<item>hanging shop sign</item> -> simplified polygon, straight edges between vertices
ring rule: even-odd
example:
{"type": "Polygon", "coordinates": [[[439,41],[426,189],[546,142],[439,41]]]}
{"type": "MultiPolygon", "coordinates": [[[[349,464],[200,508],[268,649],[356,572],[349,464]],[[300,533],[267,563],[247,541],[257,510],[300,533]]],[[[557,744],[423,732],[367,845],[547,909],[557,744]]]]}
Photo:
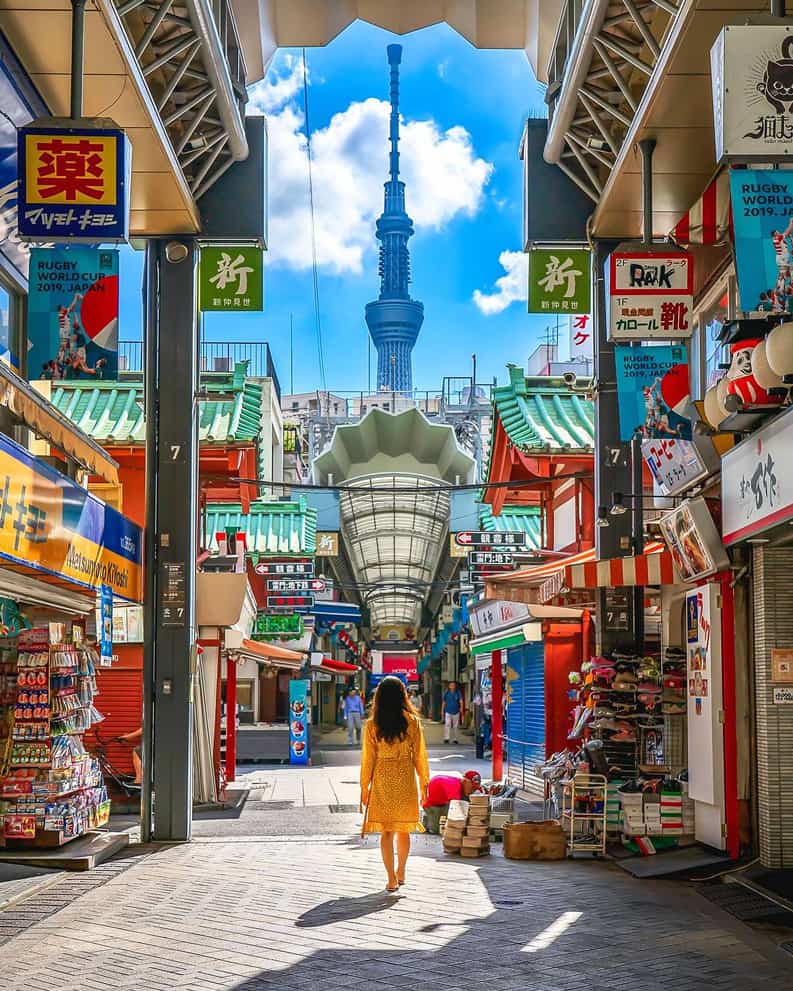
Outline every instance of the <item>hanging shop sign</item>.
{"type": "Polygon", "coordinates": [[[339,533],[335,531],[323,532],[318,531],[316,535],[316,543],[315,556],[320,557],[338,557],[339,553],[339,533]]]}
{"type": "Polygon", "coordinates": [[[757,535],[773,526],[793,518],[793,473],[786,467],[790,462],[790,453],[793,448],[793,409],[771,422],[725,454],[722,460],[722,532],[724,544],[728,546],[757,535]]]}
{"type": "Polygon", "coordinates": [[[699,497],[685,501],[660,519],[661,532],[678,571],[685,581],[696,581],[729,567],[729,560],[705,499],[699,497]]]}
{"type": "Polygon", "coordinates": [[[748,312],[793,313],[793,283],[790,278],[793,261],[793,172],[782,170],[747,170],[737,169],[730,172],[730,185],[732,204],[737,277],[741,310],[748,312]]]}
{"type": "Polygon", "coordinates": [[[314,596],[308,594],[304,595],[267,595],[266,600],[267,609],[273,609],[286,610],[298,612],[307,612],[314,608],[314,596]]]}
{"type": "Polygon", "coordinates": [[[528,309],[529,313],[588,313],[591,309],[591,252],[582,248],[571,249],[560,247],[556,248],[532,248],[529,253],[529,278],[528,309]]]}
{"type": "Polygon", "coordinates": [[[687,709],[689,795],[696,803],[696,839],[718,849],[725,848],[724,821],[724,729],[721,719],[723,707],[722,686],[720,586],[714,582],[687,592],[686,601],[687,709]]]}
{"type": "Polygon", "coordinates": [[[588,313],[583,313],[579,315],[569,317],[569,354],[571,363],[584,363],[592,368],[594,361],[594,338],[592,316],[588,313]]]}
{"type": "Polygon", "coordinates": [[[119,283],[119,254],[117,250],[78,246],[71,248],[33,248],[30,254],[28,313],[28,372],[31,379],[99,381],[118,377],[119,283]]]}
{"type": "Polygon", "coordinates": [[[743,25],[723,27],[710,52],[716,155],[717,161],[780,161],[787,158],[793,134],[793,31],[790,26],[743,25]]]}
{"type": "Polygon", "coordinates": [[[41,461],[0,433],[0,558],[24,568],[66,578],[76,584],[93,589],[108,585],[118,597],[138,602],[142,601],[142,531],[138,526],[41,461]]]}
{"type": "Polygon", "coordinates": [[[693,297],[693,258],[687,253],[658,254],[638,251],[634,252],[614,252],[610,257],[609,310],[609,338],[614,341],[675,340],[690,337],[692,333],[693,297]]]}
{"type": "Polygon", "coordinates": [[[319,592],[323,591],[325,587],[325,580],[321,578],[290,579],[267,579],[267,591],[271,593],[288,593],[319,592]]]}
{"type": "Polygon", "coordinates": [[[313,577],[314,573],[314,565],[312,561],[264,561],[257,563],[254,570],[257,574],[267,577],[313,577]]]}
{"type": "Polygon", "coordinates": [[[202,312],[226,311],[261,311],[263,307],[263,254],[261,248],[251,245],[206,246],[201,248],[199,268],[199,307],[202,312]]]}
{"type": "Polygon", "coordinates": [[[771,678],[772,682],[778,684],[793,684],[793,649],[789,648],[772,648],[771,653],[771,667],[772,671],[771,678]]]}
{"type": "Polygon", "coordinates": [[[484,566],[512,566],[514,561],[513,554],[500,551],[477,551],[468,553],[468,561],[470,568],[480,568],[484,566]]]}
{"type": "Polygon", "coordinates": [[[289,731],[290,763],[296,765],[308,765],[310,754],[310,746],[309,727],[311,715],[310,708],[311,680],[296,679],[289,682],[289,731]]]}
{"type": "Polygon", "coordinates": [[[304,630],[304,617],[296,613],[258,613],[254,622],[252,638],[265,640],[276,638],[284,639],[302,637],[304,630]]]}
{"type": "Polygon", "coordinates": [[[100,662],[101,666],[111,666],[113,656],[113,593],[110,587],[103,584],[100,590],[100,621],[99,628],[100,662]]]}
{"type": "Polygon", "coordinates": [[[637,436],[644,440],[670,438],[691,440],[691,421],[689,417],[690,395],[687,354],[685,346],[619,346],[615,348],[620,436],[621,441],[630,441],[637,436]]]}
{"type": "Polygon", "coordinates": [[[709,470],[693,441],[665,437],[642,440],[642,456],[662,494],[666,496],[671,496],[688,489],[708,475],[709,470]]]}
{"type": "Polygon", "coordinates": [[[527,541],[527,536],[524,531],[461,531],[452,535],[457,546],[471,548],[488,547],[523,546],[527,541]]]}
{"type": "Polygon", "coordinates": [[[532,620],[528,605],[523,603],[501,600],[488,601],[477,607],[469,615],[474,636],[481,637],[518,624],[532,620]]]}
{"type": "MultiPolygon", "coordinates": [[[[129,227],[131,172],[131,144],[121,129],[93,125],[87,119],[81,127],[61,127],[55,119],[39,119],[18,131],[19,186],[18,227],[20,238],[27,241],[120,243],[128,241],[129,227]]],[[[108,124],[106,119],[97,119],[97,125],[108,124]]]]}

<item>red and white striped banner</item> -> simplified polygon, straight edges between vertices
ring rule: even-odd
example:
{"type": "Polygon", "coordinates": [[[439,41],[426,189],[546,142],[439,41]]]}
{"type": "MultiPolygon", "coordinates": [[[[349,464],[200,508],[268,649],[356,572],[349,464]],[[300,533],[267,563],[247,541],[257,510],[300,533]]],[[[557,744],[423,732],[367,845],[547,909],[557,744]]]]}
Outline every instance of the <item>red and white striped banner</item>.
{"type": "Polygon", "coordinates": [[[728,236],[732,237],[732,218],[729,179],[729,171],[725,169],[711,181],[699,198],[679,221],[670,233],[670,237],[681,247],[694,244],[711,245],[721,242],[728,236]]]}
{"type": "Polygon", "coordinates": [[[617,558],[604,561],[594,561],[565,567],[564,587],[569,589],[674,584],[680,580],[675,570],[672,557],[663,544],[656,542],[649,544],[645,553],[636,557],[617,558]]]}

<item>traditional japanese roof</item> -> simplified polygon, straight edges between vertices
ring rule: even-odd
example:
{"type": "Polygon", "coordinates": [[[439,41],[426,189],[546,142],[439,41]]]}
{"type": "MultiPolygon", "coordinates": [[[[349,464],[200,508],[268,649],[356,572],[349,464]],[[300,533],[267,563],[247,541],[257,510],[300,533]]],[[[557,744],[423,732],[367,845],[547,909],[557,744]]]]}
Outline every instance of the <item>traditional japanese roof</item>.
{"type": "Polygon", "coordinates": [[[498,516],[493,515],[491,506],[483,504],[480,511],[480,525],[482,530],[493,532],[520,531],[526,533],[527,537],[526,550],[538,550],[541,546],[541,510],[539,506],[525,506],[505,505],[498,516]]]}
{"type": "MultiPolygon", "coordinates": [[[[105,447],[145,444],[143,382],[140,378],[113,382],[69,381],[52,383],[52,403],[79,428],[105,447]]],[[[261,381],[247,377],[247,362],[238,362],[233,373],[225,374],[212,373],[202,377],[202,387],[208,398],[201,400],[199,416],[199,436],[202,443],[222,445],[256,443],[260,454],[265,438],[261,436],[263,389],[261,381]]]]}
{"type": "Polygon", "coordinates": [[[246,535],[248,554],[280,556],[313,556],[316,546],[317,510],[307,506],[306,500],[302,498],[295,502],[272,502],[258,501],[251,503],[249,514],[244,514],[240,504],[208,503],[205,510],[207,548],[212,551],[217,550],[216,534],[231,528],[246,535]]]}
{"type": "Polygon", "coordinates": [[[543,453],[554,451],[592,452],[594,448],[594,403],[569,389],[561,377],[526,377],[520,367],[509,365],[509,384],[493,388],[493,398],[496,415],[493,421],[494,431],[500,419],[511,444],[524,452],[543,453]]]}

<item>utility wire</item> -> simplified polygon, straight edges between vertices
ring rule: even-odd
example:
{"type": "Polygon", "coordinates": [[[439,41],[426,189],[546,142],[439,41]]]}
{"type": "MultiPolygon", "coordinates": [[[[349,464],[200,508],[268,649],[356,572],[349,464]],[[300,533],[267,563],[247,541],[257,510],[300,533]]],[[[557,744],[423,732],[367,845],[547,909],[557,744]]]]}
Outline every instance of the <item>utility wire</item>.
{"type": "Polygon", "coordinates": [[[321,321],[317,257],[316,234],[311,143],[311,132],[309,110],[307,63],[306,54],[306,49],[302,47],[302,61],[304,105],[308,175],[312,256],[313,295],[314,301],[316,340],[317,344],[320,380],[324,391],[327,389],[326,382],[321,321]]]}

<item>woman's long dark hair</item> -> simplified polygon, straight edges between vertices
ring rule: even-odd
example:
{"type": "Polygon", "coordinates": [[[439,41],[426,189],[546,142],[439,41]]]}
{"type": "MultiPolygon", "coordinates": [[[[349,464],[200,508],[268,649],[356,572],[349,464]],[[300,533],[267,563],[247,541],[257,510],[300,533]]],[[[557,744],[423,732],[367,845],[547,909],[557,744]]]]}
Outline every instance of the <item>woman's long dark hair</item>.
{"type": "Polygon", "coordinates": [[[396,676],[387,676],[379,684],[374,696],[373,719],[377,738],[389,742],[403,739],[407,732],[410,716],[415,714],[415,710],[411,704],[404,683],[396,676]]]}

